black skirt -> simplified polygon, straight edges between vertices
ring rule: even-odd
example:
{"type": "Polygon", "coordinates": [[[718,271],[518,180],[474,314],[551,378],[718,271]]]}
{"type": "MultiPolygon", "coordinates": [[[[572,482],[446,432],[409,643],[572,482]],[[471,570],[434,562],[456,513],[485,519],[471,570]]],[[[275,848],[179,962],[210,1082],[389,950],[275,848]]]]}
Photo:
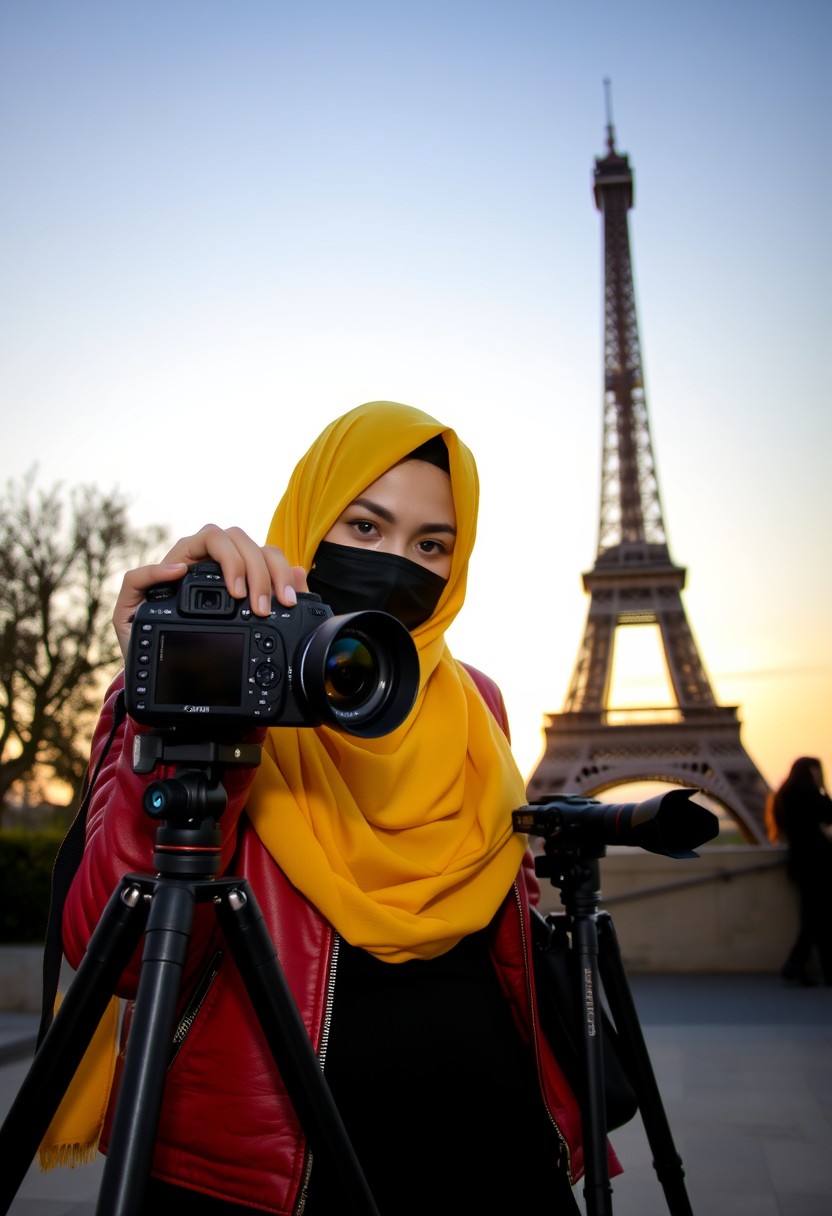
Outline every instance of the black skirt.
{"type": "MultiPolygon", "coordinates": [[[[579,1212],[564,1167],[560,1141],[541,1100],[533,1052],[518,1032],[489,955],[485,933],[477,933],[438,958],[390,965],[341,941],[325,1073],[348,1134],[382,1216],[447,1216],[475,1210],[516,1216],[524,1212],[570,1214],[579,1212]]],[[[340,1211],[344,1196],[326,1161],[314,1160],[306,1216],[325,1216],[340,1211]]]]}

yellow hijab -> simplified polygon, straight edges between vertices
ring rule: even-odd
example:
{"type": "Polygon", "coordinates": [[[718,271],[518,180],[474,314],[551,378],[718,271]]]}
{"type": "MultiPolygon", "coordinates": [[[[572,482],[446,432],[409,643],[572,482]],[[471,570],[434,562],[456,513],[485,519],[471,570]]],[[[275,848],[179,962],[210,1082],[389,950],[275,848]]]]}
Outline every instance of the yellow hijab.
{"type": "Polygon", "coordinates": [[[329,425],[298,464],[273,517],[266,542],[281,549],[292,563],[310,569],[318,545],[343,510],[372,482],[429,438],[441,433],[448,448],[457,533],[450,576],[433,616],[413,632],[421,667],[420,691],[414,708],[401,726],[383,738],[361,739],[327,727],[271,728],[246,810],[259,837],[283,872],[346,940],[389,962],[436,956],[490,921],[516,876],[526,841],[512,831],[511,811],[525,803],[524,784],[507,741],[465,669],[451,656],[443,636],[464,602],[468,564],[476,533],[478,478],[473,456],[452,431],[418,409],[390,402],[374,402],[356,408],[329,425]]]}

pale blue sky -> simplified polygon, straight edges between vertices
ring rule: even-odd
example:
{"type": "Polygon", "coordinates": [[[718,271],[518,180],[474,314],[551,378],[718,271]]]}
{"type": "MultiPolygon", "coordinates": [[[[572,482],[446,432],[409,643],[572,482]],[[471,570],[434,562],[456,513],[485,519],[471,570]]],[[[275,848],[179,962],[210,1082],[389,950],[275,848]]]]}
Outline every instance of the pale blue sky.
{"type": "Polygon", "coordinates": [[[779,781],[796,753],[818,752],[832,772],[832,682],[828,364],[832,267],[829,220],[832,6],[827,0],[635,0],[631,3],[371,3],[264,0],[4,0],[0,8],[0,265],[0,396],[5,424],[0,477],[17,476],[38,461],[42,479],[119,486],[132,500],[134,522],[166,522],[177,536],[211,519],[262,535],[292,464],[327,421],[358,402],[385,397],[421,406],[456,428],[478,456],[483,485],[481,530],[468,604],[451,637],[456,654],[492,672],[505,688],[520,766],[529,773],[539,753],[541,714],[561,708],[587,609],[579,577],[596,556],[601,438],[601,232],[590,189],[594,157],[605,152],[604,76],[611,76],[616,140],[636,171],[631,230],[649,412],[672,556],[689,571],[685,605],[721,702],[740,705],[745,744],[769,780],[779,781]]]}

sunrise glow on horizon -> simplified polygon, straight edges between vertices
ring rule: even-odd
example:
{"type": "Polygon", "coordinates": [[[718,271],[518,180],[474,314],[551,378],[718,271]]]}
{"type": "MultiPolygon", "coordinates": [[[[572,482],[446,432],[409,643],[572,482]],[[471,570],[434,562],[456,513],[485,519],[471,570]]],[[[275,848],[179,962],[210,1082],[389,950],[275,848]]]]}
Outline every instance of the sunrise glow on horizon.
{"type": "MultiPolygon", "coordinates": [[[[0,11],[0,145],[6,170],[0,229],[4,276],[0,379],[5,424],[0,469],[4,482],[37,465],[40,481],[122,488],[136,524],[164,523],[178,537],[211,520],[262,537],[293,465],[326,422],[359,403],[382,398],[416,404],[458,431],[477,459],[482,483],[480,525],[464,611],[448,635],[454,654],[495,676],[507,701],[517,762],[528,776],[541,753],[543,715],[562,710],[589,603],[580,578],[596,559],[603,392],[602,225],[590,191],[595,157],[606,153],[603,80],[611,77],[617,149],[629,156],[636,182],[630,234],[651,435],[671,556],[688,573],[683,604],[719,704],[738,706],[744,746],[769,783],[780,783],[797,754],[819,755],[832,782],[832,572],[828,556],[832,501],[827,464],[832,438],[827,379],[832,244],[827,217],[830,5],[636,1],[630,6],[452,0],[409,8],[375,2],[142,4],[8,0],[0,11]]],[[[614,700],[634,706],[667,695],[653,637],[621,631],[614,700]]]]}

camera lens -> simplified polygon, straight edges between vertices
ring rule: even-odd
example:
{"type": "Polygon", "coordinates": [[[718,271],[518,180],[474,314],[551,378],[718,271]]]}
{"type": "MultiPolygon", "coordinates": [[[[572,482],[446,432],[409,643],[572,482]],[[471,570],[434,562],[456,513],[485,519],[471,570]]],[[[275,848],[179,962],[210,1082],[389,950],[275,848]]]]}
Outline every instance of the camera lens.
{"type": "Polygon", "coordinates": [[[367,641],[360,636],[341,635],[334,642],[327,653],[324,677],[326,695],[336,709],[356,709],[376,687],[378,679],[378,666],[373,651],[367,641]]]}
{"type": "Polygon", "coordinates": [[[412,708],[419,688],[420,669],[417,650],[407,629],[394,617],[381,611],[368,611],[331,617],[310,633],[296,662],[293,689],[307,717],[365,738],[374,738],[389,733],[402,723],[412,708]]]}

